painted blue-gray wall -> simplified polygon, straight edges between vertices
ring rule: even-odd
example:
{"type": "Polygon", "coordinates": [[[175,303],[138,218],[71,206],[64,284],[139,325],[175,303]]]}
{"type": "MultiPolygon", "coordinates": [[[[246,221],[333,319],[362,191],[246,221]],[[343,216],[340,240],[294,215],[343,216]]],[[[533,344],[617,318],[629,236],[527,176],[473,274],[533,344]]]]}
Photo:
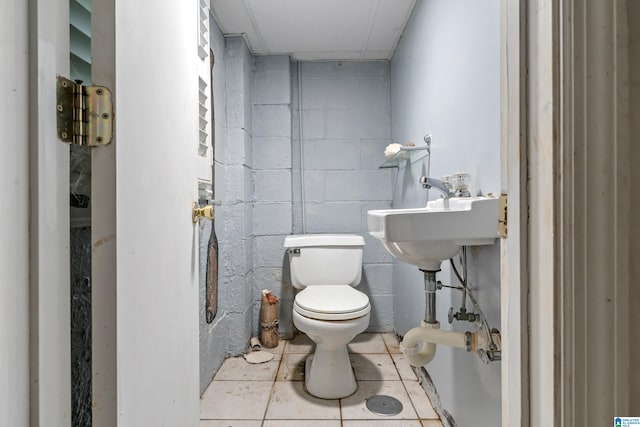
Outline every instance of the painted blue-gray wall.
{"type": "Polygon", "coordinates": [[[256,56],[255,61],[255,73],[253,81],[253,174],[254,182],[253,205],[253,231],[254,235],[253,260],[254,264],[253,279],[253,311],[254,315],[253,330],[256,336],[259,332],[259,318],[262,290],[269,290],[280,299],[279,322],[279,332],[282,336],[290,338],[293,334],[293,325],[291,320],[293,292],[287,271],[288,261],[283,248],[284,238],[292,232],[291,138],[291,88],[290,61],[288,56],[256,56]]]}
{"type": "Polygon", "coordinates": [[[293,215],[295,233],[303,232],[301,195],[299,120],[299,97],[302,105],[305,217],[305,232],[310,233],[353,233],[365,236],[363,276],[359,289],[369,296],[372,307],[369,331],[391,331],[393,327],[393,297],[391,285],[392,259],[375,239],[369,237],[367,232],[366,211],[373,209],[390,208],[392,196],[393,173],[387,169],[379,169],[379,165],[384,161],[383,150],[391,141],[390,64],[383,61],[347,62],[310,62],[292,63],[293,147],[292,153],[294,210],[293,215]],[[302,94],[298,94],[298,64],[300,68],[302,94]]]}
{"type": "MultiPolygon", "coordinates": [[[[428,131],[433,137],[429,176],[436,177],[460,171],[472,174],[471,191],[498,194],[500,187],[500,123],[499,0],[419,0],[392,60],[391,73],[392,137],[397,142],[420,141],[428,131]]],[[[459,426],[500,426],[500,362],[483,365],[477,355],[439,345],[434,361],[427,366],[446,410],[450,412],[459,426]]],[[[500,327],[499,248],[497,243],[492,246],[473,248],[469,254],[469,282],[491,327],[500,327]]],[[[424,317],[423,274],[415,267],[396,261],[393,270],[394,320],[396,331],[401,334],[418,325],[424,317]]],[[[394,190],[393,207],[422,207],[428,198],[437,198],[439,194],[428,194],[417,182],[426,172],[426,162],[421,160],[400,169],[394,190]]],[[[445,289],[437,292],[437,316],[443,329],[472,330],[475,325],[459,322],[447,325],[448,307],[460,308],[460,294],[445,289]]],[[[446,283],[455,283],[447,263],[443,263],[438,279],[446,283]]]]}
{"type": "Polygon", "coordinates": [[[204,316],[207,246],[210,234],[211,221],[205,220],[199,222],[200,232],[200,391],[204,391],[227,355],[238,355],[244,352],[252,333],[253,321],[253,191],[252,146],[252,110],[251,93],[254,70],[254,59],[241,37],[224,37],[212,18],[210,24],[211,47],[215,54],[214,77],[214,87],[215,161],[216,165],[215,184],[215,197],[220,203],[216,208],[215,227],[219,245],[218,312],[212,324],[207,324],[204,316]]]}

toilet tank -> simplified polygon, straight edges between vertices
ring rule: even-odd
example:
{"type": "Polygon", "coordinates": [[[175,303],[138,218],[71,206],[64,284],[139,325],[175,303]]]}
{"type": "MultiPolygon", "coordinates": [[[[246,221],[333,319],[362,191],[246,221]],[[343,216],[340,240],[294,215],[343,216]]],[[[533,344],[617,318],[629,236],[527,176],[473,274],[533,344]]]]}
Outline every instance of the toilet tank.
{"type": "Polygon", "coordinates": [[[362,236],[346,234],[308,234],[304,235],[290,235],[285,238],[284,247],[287,248],[292,285],[299,289],[316,285],[343,285],[358,286],[361,281],[364,240],[362,236]]]}

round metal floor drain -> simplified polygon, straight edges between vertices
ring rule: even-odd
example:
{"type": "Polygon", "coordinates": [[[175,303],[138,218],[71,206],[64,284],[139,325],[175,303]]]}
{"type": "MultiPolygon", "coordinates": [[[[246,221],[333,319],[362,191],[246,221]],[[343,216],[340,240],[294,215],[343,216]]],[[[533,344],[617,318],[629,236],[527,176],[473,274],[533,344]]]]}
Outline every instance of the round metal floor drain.
{"type": "Polygon", "coordinates": [[[391,416],[399,414],[402,411],[403,407],[402,403],[397,399],[393,397],[386,395],[377,395],[369,398],[366,402],[366,406],[372,413],[383,416],[391,416]]]}

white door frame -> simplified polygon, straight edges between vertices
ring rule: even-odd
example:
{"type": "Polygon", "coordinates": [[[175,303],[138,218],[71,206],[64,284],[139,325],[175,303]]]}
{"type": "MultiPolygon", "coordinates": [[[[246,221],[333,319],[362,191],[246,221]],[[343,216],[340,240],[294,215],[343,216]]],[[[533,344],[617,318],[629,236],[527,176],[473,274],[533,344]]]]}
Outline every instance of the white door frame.
{"type": "Polygon", "coordinates": [[[605,425],[615,416],[631,415],[629,375],[634,367],[630,362],[629,295],[630,186],[629,135],[628,41],[627,14],[628,0],[577,0],[570,2],[535,0],[502,1],[502,183],[509,196],[509,237],[502,242],[502,324],[504,340],[502,374],[502,425],[605,425]]]}
{"type": "Polygon", "coordinates": [[[56,130],[56,75],[68,76],[70,64],[69,51],[69,9],[67,1],[33,0],[29,2],[29,18],[30,95],[29,99],[30,181],[30,344],[29,348],[30,370],[30,422],[32,426],[69,425],[71,421],[70,360],[70,271],[69,248],[70,235],[69,168],[69,146],[58,140],[56,130]]]}
{"type": "Polygon", "coordinates": [[[556,425],[557,415],[558,359],[557,305],[559,288],[558,247],[559,236],[557,222],[561,207],[558,156],[558,128],[560,121],[559,95],[561,86],[558,61],[559,55],[559,18],[558,1],[529,0],[527,6],[527,45],[526,49],[527,85],[526,107],[527,173],[527,211],[523,212],[522,219],[527,218],[528,243],[526,247],[528,266],[528,327],[529,421],[531,426],[556,425]]]}
{"type": "MultiPolygon", "coordinates": [[[[115,131],[111,144],[91,150],[92,221],[91,233],[92,263],[92,395],[93,406],[92,419],[93,427],[109,427],[117,425],[117,341],[116,336],[117,312],[116,205],[116,165],[117,135],[115,131]]],[[[115,0],[101,0],[92,2],[91,26],[92,30],[92,84],[112,88],[116,87],[115,72],[115,0]]],[[[112,90],[112,100],[115,105],[117,98],[117,91],[112,90]]],[[[116,119],[117,127],[117,112],[114,112],[116,119]]]]}
{"type": "Polygon", "coordinates": [[[29,145],[29,121],[28,117],[29,71],[28,43],[29,33],[28,3],[22,0],[9,0],[3,2],[0,24],[4,40],[0,45],[0,62],[2,66],[0,73],[0,127],[4,134],[0,141],[0,182],[2,186],[3,201],[0,205],[0,426],[27,426],[29,421],[29,145]]]}
{"type": "Polygon", "coordinates": [[[0,424],[14,426],[30,426],[69,425],[71,421],[70,364],[69,164],[69,147],[56,138],[56,76],[69,74],[69,10],[66,1],[11,0],[5,2],[0,20],[6,41],[0,49],[3,66],[0,93],[2,97],[1,122],[6,135],[2,140],[0,159],[0,177],[7,195],[0,209],[1,262],[0,285],[0,424]]]}
{"type": "Polygon", "coordinates": [[[526,0],[501,0],[501,174],[502,192],[508,194],[508,239],[501,239],[501,331],[503,339],[501,374],[502,412],[502,426],[528,426],[528,340],[527,321],[528,269],[527,254],[528,236],[526,219],[528,207],[527,190],[526,87],[526,0]]]}
{"type": "Polygon", "coordinates": [[[559,198],[558,135],[556,130],[560,120],[559,95],[561,84],[558,64],[560,35],[558,21],[560,16],[557,2],[541,0],[502,0],[501,74],[502,102],[501,115],[502,131],[501,156],[503,192],[508,193],[508,238],[502,241],[501,305],[503,344],[502,377],[502,426],[557,425],[557,387],[561,386],[557,354],[559,335],[556,329],[559,279],[557,211],[562,204],[559,198]]]}
{"type": "MultiPolygon", "coordinates": [[[[637,402],[630,402],[630,376],[636,367],[630,345],[637,341],[637,334],[629,333],[635,325],[630,322],[630,295],[631,283],[630,264],[638,261],[630,257],[631,221],[638,219],[631,212],[630,195],[637,194],[629,172],[638,164],[630,159],[629,82],[629,58],[635,55],[629,49],[628,25],[632,27],[639,23],[628,23],[628,6],[633,0],[575,0],[556,7],[558,63],[556,160],[558,181],[555,190],[559,208],[555,211],[557,243],[555,302],[556,383],[555,387],[556,419],[563,425],[608,425],[615,416],[637,416],[637,402]]],[[[539,392],[549,393],[548,387],[539,392]]]]}

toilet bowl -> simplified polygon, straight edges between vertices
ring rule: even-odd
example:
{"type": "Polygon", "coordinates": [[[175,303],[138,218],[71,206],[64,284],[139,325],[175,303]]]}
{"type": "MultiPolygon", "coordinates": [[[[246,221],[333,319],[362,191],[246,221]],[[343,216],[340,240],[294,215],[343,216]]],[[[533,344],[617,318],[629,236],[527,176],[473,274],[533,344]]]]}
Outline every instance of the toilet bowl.
{"type": "Polygon", "coordinates": [[[305,385],[308,392],[314,396],[326,399],[337,399],[351,395],[356,391],[357,386],[348,355],[347,345],[357,335],[365,330],[369,326],[371,308],[367,295],[353,288],[360,283],[362,268],[362,255],[364,240],[360,235],[296,235],[285,238],[285,246],[289,255],[292,285],[301,290],[295,297],[293,308],[293,321],[295,326],[317,344],[314,353],[307,359],[305,367],[305,385]]]}
{"type": "Polygon", "coordinates": [[[347,344],[368,327],[370,318],[370,305],[367,296],[347,285],[329,286],[318,285],[307,288],[298,294],[294,302],[293,318],[294,324],[300,331],[305,333],[316,345],[314,354],[307,359],[305,369],[305,383],[308,392],[314,396],[329,399],[335,399],[348,396],[355,392],[357,387],[347,350],[347,344]],[[334,308],[331,313],[327,309],[331,302],[337,302],[340,307],[334,308]]]}

